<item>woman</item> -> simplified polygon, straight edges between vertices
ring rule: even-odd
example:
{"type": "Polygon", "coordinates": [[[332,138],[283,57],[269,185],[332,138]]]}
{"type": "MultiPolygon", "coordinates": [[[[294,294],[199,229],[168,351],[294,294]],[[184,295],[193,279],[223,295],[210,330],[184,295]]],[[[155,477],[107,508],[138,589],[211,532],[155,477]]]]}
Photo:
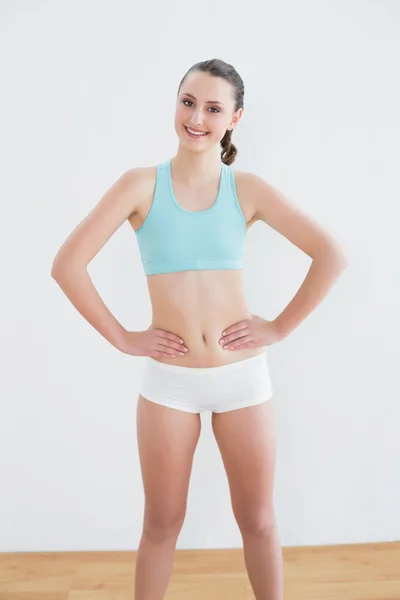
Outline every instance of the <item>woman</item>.
{"type": "Polygon", "coordinates": [[[283,594],[282,554],[273,509],[273,492],[275,461],[275,432],[271,385],[266,358],[266,348],[288,336],[322,300],[347,264],[343,252],[334,239],[263,179],[249,172],[232,171],[237,150],[230,139],[243,114],[244,84],[235,69],[221,60],[210,60],[194,65],[186,74],[178,89],[175,124],[180,146],[175,157],[156,166],[130,169],[110,188],[89,215],[73,231],[54,258],[52,275],[80,313],[117,349],[134,356],[147,357],[137,407],[137,438],[145,496],[143,530],[137,556],[135,578],[135,600],[162,599],[172,571],[176,542],[184,520],[193,457],[201,429],[200,411],[212,410],[212,426],[229,481],[233,511],[242,535],[246,567],[256,600],[279,600],[283,594]],[[282,313],[273,322],[249,313],[242,289],[243,255],[246,231],[256,220],[263,220],[313,259],[303,285],[282,313]],[[105,306],[93,285],[85,267],[126,219],[137,237],[149,289],[153,312],[152,325],[145,331],[127,332],[105,306]]]}

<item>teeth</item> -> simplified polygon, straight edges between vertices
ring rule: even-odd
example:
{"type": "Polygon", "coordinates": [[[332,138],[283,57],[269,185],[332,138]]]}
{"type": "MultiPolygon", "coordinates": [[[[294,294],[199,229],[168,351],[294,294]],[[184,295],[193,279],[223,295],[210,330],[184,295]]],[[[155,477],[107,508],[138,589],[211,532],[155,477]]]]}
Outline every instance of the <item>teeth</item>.
{"type": "Polygon", "coordinates": [[[191,134],[201,136],[206,135],[206,133],[202,133],[196,132],[188,128],[187,129],[191,134]]]}

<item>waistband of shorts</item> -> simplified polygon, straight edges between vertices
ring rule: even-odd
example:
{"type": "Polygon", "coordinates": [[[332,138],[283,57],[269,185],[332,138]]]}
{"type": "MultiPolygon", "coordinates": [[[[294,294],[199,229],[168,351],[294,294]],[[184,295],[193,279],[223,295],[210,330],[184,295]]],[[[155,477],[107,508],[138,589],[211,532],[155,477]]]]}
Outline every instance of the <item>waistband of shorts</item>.
{"type": "Polygon", "coordinates": [[[191,373],[196,374],[228,372],[243,368],[246,368],[246,365],[250,365],[258,362],[262,363],[266,360],[267,350],[265,349],[262,353],[245,359],[222,365],[211,367],[188,367],[181,365],[174,365],[163,363],[153,359],[153,357],[148,357],[148,364],[157,369],[177,373],[191,373]]]}

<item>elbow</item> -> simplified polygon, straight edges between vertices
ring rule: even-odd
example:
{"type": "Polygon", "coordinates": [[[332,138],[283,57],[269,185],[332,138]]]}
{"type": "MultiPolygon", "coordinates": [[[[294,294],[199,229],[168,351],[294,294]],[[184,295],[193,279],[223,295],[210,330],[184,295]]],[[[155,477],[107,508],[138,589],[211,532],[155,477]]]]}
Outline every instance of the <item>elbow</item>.
{"type": "Polygon", "coordinates": [[[56,280],[59,276],[60,270],[60,266],[55,262],[57,261],[53,261],[50,272],[51,277],[56,280]]]}
{"type": "Polygon", "coordinates": [[[57,277],[57,273],[58,269],[53,261],[50,272],[51,277],[54,279],[58,278],[57,277]]]}
{"type": "Polygon", "coordinates": [[[320,246],[318,250],[313,254],[312,258],[319,258],[319,257],[323,260],[327,260],[333,265],[335,265],[338,271],[344,271],[348,267],[349,263],[347,256],[343,248],[338,242],[334,241],[329,241],[329,242],[320,246]]]}
{"type": "Polygon", "coordinates": [[[65,273],[66,265],[67,264],[64,258],[62,260],[58,254],[54,259],[51,266],[51,269],[50,273],[51,277],[57,281],[62,275],[62,273],[65,273]]]}
{"type": "Polygon", "coordinates": [[[333,251],[334,251],[335,256],[336,260],[336,264],[338,265],[338,270],[343,271],[348,267],[349,263],[347,256],[343,249],[340,245],[336,244],[333,251]]]}
{"type": "Polygon", "coordinates": [[[66,258],[57,255],[53,261],[51,268],[50,274],[52,278],[58,282],[68,277],[72,274],[82,270],[87,267],[80,264],[78,265],[74,262],[66,258]]]}
{"type": "Polygon", "coordinates": [[[341,269],[344,270],[349,266],[349,262],[347,257],[343,252],[343,255],[341,257],[341,269]]]}

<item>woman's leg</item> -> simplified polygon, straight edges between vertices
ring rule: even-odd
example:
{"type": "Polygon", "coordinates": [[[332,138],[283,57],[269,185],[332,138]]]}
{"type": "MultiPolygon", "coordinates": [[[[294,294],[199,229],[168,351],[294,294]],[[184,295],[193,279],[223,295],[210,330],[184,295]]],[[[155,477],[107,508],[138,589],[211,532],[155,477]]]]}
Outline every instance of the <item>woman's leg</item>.
{"type": "Polygon", "coordinates": [[[212,415],[212,428],[219,447],[229,482],[233,511],[242,535],[246,568],[256,600],[283,600],[283,557],[273,509],[273,492],[276,450],[276,436],[274,418],[274,407],[271,399],[261,404],[212,415]]]}
{"type": "Polygon", "coordinates": [[[201,427],[200,414],[186,412],[153,403],[139,395],[137,407],[137,439],[145,497],[145,508],[142,534],[137,554],[135,573],[135,600],[162,600],[168,585],[172,570],[177,539],[184,521],[186,510],[187,496],[194,453],[199,438],[201,427]]]}

